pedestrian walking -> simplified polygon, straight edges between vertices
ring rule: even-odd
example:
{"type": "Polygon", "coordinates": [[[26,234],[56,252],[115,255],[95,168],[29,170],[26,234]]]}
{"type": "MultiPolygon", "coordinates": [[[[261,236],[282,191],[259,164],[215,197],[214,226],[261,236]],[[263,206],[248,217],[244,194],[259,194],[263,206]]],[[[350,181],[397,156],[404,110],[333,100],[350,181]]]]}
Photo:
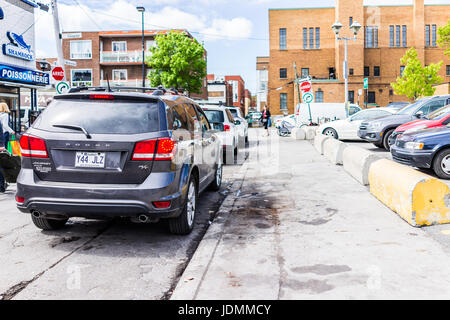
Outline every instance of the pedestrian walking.
{"type": "Polygon", "coordinates": [[[4,144],[5,148],[7,148],[9,140],[10,140],[10,136],[15,134],[14,130],[9,126],[9,115],[10,111],[8,105],[5,103],[0,103],[0,123],[2,124],[3,132],[3,136],[4,144]]]}
{"type": "MultiPolygon", "coordinates": [[[[3,130],[1,122],[0,123],[0,153],[6,151],[6,149],[4,146],[4,139],[3,130]]],[[[6,189],[6,186],[5,179],[1,170],[2,169],[0,166],[0,193],[4,193],[6,189]]]]}
{"type": "Polygon", "coordinates": [[[271,135],[270,134],[269,128],[271,125],[271,114],[269,108],[265,104],[261,118],[261,120],[263,124],[266,131],[267,136],[271,135]]]}

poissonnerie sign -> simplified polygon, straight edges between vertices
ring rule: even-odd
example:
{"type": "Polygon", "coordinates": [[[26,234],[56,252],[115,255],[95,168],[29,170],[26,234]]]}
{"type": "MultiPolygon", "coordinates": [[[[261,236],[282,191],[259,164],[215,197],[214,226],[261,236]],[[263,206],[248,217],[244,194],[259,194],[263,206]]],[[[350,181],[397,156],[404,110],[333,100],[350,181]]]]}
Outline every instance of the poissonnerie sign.
{"type": "Polygon", "coordinates": [[[32,70],[22,68],[14,66],[4,65],[0,65],[0,80],[17,82],[26,83],[34,85],[49,85],[50,81],[49,74],[32,70]]]}

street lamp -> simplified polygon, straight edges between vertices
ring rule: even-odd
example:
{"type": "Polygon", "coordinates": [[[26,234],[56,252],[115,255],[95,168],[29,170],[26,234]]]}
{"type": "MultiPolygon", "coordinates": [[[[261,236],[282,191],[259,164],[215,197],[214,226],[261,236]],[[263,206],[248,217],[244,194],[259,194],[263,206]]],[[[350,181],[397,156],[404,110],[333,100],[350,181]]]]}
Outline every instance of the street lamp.
{"type": "Polygon", "coordinates": [[[341,37],[339,37],[339,34],[343,26],[339,21],[336,21],[331,27],[336,36],[337,41],[338,40],[344,40],[345,42],[345,58],[343,68],[344,77],[345,81],[345,104],[347,109],[348,101],[348,47],[347,42],[350,40],[356,41],[357,37],[357,35],[362,26],[356,21],[351,24],[350,29],[354,35],[353,38],[341,37]]]}
{"type": "Polygon", "coordinates": [[[145,88],[145,50],[144,31],[144,16],[145,8],[143,7],[136,7],[137,11],[140,12],[141,12],[142,16],[142,79],[142,87],[145,88]]]}

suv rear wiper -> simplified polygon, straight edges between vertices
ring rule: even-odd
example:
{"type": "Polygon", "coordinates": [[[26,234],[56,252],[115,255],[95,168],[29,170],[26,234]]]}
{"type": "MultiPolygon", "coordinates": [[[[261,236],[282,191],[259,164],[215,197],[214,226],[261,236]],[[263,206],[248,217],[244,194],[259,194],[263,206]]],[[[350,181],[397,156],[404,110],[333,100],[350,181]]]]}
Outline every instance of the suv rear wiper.
{"type": "Polygon", "coordinates": [[[91,139],[92,138],[91,136],[86,129],[80,126],[73,125],[57,124],[52,126],[55,127],[69,129],[81,131],[86,135],[87,139],[91,139]]]}

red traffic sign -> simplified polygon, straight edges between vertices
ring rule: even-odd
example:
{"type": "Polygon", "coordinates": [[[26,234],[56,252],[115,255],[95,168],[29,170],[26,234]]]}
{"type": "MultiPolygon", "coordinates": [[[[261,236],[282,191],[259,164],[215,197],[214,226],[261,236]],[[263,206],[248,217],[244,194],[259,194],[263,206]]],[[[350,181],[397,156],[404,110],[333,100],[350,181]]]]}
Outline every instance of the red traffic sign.
{"type": "Polygon", "coordinates": [[[55,67],[52,71],[52,75],[53,77],[56,81],[60,81],[64,79],[64,72],[63,68],[59,67],[55,67]]]}
{"type": "Polygon", "coordinates": [[[312,90],[312,86],[310,82],[309,81],[305,81],[300,84],[300,88],[302,92],[302,93],[306,93],[311,91],[312,90]]]}

